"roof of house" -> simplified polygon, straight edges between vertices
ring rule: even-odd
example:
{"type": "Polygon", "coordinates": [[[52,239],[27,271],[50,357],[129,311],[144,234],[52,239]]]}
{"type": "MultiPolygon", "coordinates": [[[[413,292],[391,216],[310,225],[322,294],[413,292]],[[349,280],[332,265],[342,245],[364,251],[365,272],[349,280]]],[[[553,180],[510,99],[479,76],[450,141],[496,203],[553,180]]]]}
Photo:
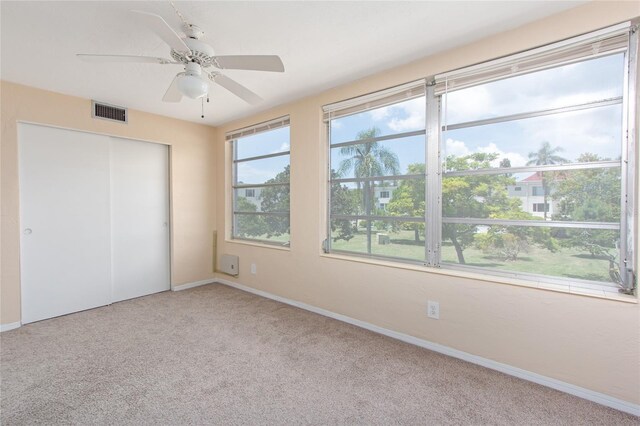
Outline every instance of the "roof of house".
{"type": "Polygon", "coordinates": [[[534,173],[528,177],[518,182],[537,182],[542,181],[542,176],[541,172],[536,172],[534,173]]]}

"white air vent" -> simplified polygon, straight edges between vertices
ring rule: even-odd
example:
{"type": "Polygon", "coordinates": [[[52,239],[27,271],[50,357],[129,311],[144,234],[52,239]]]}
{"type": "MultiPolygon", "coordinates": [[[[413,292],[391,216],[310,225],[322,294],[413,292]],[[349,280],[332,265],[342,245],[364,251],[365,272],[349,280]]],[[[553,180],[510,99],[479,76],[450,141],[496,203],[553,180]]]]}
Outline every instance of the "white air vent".
{"type": "Polygon", "coordinates": [[[128,123],[128,112],[126,108],[121,107],[97,102],[92,100],[92,117],[125,123],[128,123]]]}
{"type": "Polygon", "coordinates": [[[239,260],[238,256],[234,255],[229,255],[225,254],[221,256],[220,265],[220,272],[222,272],[233,276],[237,276],[239,272],[238,267],[239,260]]]}

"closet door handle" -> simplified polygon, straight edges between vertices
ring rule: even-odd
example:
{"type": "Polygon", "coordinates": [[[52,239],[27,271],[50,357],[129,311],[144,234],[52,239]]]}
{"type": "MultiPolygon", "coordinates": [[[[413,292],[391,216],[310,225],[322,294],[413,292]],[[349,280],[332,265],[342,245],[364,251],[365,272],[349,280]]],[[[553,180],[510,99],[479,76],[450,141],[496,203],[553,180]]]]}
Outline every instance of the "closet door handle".
{"type": "Polygon", "coordinates": [[[23,232],[25,236],[26,235],[30,235],[32,233],[32,229],[30,228],[25,228],[23,232]]]}

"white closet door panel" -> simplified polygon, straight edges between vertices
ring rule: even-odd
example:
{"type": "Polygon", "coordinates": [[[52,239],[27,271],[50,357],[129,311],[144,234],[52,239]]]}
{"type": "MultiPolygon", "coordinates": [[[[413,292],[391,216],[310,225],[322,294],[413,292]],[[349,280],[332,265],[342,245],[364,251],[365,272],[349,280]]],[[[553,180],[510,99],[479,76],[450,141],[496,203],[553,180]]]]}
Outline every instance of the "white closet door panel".
{"type": "Polygon", "coordinates": [[[169,202],[168,147],[160,144],[148,143],[118,138],[111,138],[112,239],[113,273],[113,300],[118,301],[137,297],[170,289],[169,248],[169,202]]]}
{"type": "Polygon", "coordinates": [[[18,124],[20,186],[22,322],[27,323],[105,305],[110,303],[110,262],[109,137],[28,124],[18,124]]]}

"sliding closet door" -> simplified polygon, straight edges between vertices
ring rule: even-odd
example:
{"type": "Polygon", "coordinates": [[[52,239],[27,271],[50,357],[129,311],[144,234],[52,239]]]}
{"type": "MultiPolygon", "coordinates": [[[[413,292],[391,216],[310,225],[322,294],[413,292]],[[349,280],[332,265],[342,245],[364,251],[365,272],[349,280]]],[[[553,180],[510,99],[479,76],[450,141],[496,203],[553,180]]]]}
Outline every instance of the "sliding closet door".
{"type": "Polygon", "coordinates": [[[20,187],[21,255],[22,322],[27,323],[109,304],[111,280],[110,244],[109,153],[110,142],[109,137],[34,125],[18,124],[20,187]]]}
{"type": "Polygon", "coordinates": [[[111,183],[112,217],[113,301],[119,301],[170,289],[169,252],[169,203],[168,146],[116,138],[111,138],[111,183]]]}

